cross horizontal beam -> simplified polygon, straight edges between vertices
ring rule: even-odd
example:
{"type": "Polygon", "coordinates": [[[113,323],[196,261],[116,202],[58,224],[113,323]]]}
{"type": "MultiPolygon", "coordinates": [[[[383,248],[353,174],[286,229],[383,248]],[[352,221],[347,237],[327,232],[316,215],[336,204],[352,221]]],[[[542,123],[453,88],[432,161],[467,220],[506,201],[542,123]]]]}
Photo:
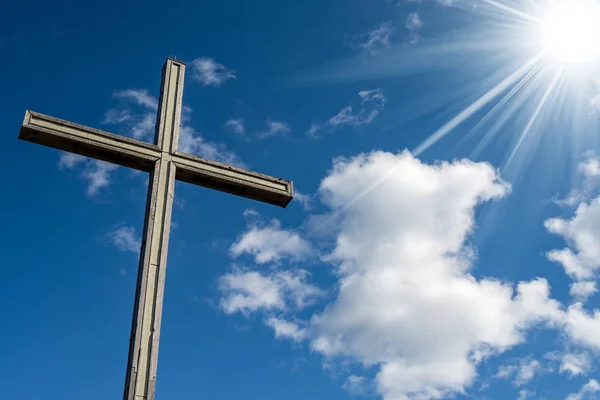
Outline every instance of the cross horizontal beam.
{"type": "Polygon", "coordinates": [[[293,182],[250,171],[214,161],[187,154],[175,153],[172,159],[176,167],[176,179],[185,182],[256,200],[270,204],[286,207],[293,197],[293,182]]]}
{"type": "Polygon", "coordinates": [[[167,156],[171,159],[176,167],[176,179],[185,182],[286,208],[293,196],[293,186],[292,182],[195,156],[178,152],[166,154],[156,145],[110,133],[32,111],[27,111],[19,135],[19,139],[43,145],[135,169],[148,172],[152,171],[156,162],[162,157],[167,156]]]}
{"type": "Polygon", "coordinates": [[[148,172],[153,170],[155,162],[161,158],[161,149],[155,145],[92,128],[28,110],[25,116],[19,135],[20,139],[54,148],[65,151],[148,172]]]}

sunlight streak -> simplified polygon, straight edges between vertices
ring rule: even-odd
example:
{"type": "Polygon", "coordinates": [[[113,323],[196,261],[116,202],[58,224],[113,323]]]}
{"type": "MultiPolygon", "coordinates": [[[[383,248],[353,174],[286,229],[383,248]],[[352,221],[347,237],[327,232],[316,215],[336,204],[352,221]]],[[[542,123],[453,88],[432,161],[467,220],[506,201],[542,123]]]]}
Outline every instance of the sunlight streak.
{"type": "Polygon", "coordinates": [[[520,136],[518,141],[514,147],[504,167],[503,173],[512,161],[515,155],[521,146],[523,142],[529,133],[533,125],[537,120],[540,114],[558,83],[560,79],[563,75],[563,70],[559,70],[555,75],[551,83],[548,87],[538,105],[520,136]]]}
{"type": "Polygon", "coordinates": [[[523,12],[501,3],[495,0],[482,0],[482,2],[493,6],[498,8],[511,14],[522,18],[540,25],[541,20],[523,12]]]}
{"type": "Polygon", "coordinates": [[[514,72],[493,88],[453,118],[413,150],[411,154],[418,156],[440,140],[454,129],[495,98],[500,94],[516,83],[522,76],[526,74],[538,63],[542,60],[542,56],[538,55],[514,72]]]}
{"type": "Polygon", "coordinates": [[[536,73],[540,71],[543,66],[543,62],[540,62],[535,66],[501,99],[474,127],[465,135],[460,140],[457,145],[457,147],[465,143],[474,133],[480,129],[510,100],[516,95],[519,90],[525,86],[536,73]]]}

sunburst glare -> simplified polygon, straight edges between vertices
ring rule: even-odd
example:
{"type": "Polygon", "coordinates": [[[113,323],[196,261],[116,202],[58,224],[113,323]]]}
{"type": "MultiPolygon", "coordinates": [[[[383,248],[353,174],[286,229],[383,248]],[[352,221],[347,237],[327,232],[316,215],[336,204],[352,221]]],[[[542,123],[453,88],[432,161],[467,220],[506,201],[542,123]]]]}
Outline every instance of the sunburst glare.
{"type": "MultiPolygon", "coordinates": [[[[375,78],[394,75],[408,75],[418,71],[441,68],[454,70],[442,84],[445,90],[438,89],[439,96],[428,95],[420,105],[421,109],[405,110],[400,113],[422,116],[436,113],[441,109],[452,110],[453,114],[425,140],[412,149],[413,155],[418,156],[461,127],[466,127],[466,134],[456,138],[459,147],[470,141],[473,147],[469,158],[476,159],[498,139],[512,142],[506,152],[502,152],[501,169],[506,179],[515,179],[527,168],[540,144],[561,148],[562,154],[544,154],[546,160],[552,159],[552,166],[556,167],[558,158],[567,163],[569,149],[575,157],[598,142],[598,119],[591,114],[600,114],[600,0],[455,0],[451,2],[452,9],[461,9],[471,21],[458,29],[444,32],[422,40],[412,47],[403,47],[382,57],[365,68],[360,60],[344,72],[336,71],[337,77],[332,73],[326,79],[375,78]]],[[[396,172],[391,170],[346,204],[340,211],[353,205],[396,172]]]]}
{"type": "Polygon", "coordinates": [[[539,20],[539,40],[544,52],[549,59],[563,66],[578,66],[598,63],[600,56],[600,3],[593,0],[565,0],[551,2],[544,8],[539,20]]]}

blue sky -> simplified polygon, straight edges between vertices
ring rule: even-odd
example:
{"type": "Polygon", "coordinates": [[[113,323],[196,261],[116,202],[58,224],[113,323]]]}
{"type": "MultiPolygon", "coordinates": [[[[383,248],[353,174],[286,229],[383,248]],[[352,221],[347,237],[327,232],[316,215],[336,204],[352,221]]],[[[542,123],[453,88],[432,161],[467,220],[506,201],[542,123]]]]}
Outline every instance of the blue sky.
{"type": "Polygon", "coordinates": [[[4,7],[0,25],[1,145],[5,152],[0,210],[3,263],[0,284],[0,371],[3,399],[107,399],[122,396],[147,180],[146,175],[16,140],[26,108],[141,140],[151,140],[162,64],[167,56],[187,61],[182,146],[188,152],[294,181],[297,197],[285,210],[177,182],[167,274],[157,385],[157,398],[370,399],[593,399],[600,396],[597,354],[600,349],[600,298],[596,289],[600,260],[600,58],[593,40],[600,18],[597,0],[543,2],[507,0],[346,0],[287,2],[110,2],[101,3],[20,1],[4,7]]]}

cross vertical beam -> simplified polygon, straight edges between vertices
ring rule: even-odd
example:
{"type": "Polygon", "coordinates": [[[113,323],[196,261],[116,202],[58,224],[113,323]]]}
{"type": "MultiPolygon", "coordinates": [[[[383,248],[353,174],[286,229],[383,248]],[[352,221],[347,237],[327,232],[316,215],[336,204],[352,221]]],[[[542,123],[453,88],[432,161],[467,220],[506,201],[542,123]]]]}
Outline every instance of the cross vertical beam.
{"type": "Polygon", "coordinates": [[[155,164],[150,174],[142,244],[136,291],[125,386],[124,400],[153,400],[155,390],[159,341],[170,225],[176,174],[176,168],[171,155],[176,152],[180,126],[185,64],[169,59],[163,67],[155,139],[155,143],[161,150],[161,157],[155,164]]]}

